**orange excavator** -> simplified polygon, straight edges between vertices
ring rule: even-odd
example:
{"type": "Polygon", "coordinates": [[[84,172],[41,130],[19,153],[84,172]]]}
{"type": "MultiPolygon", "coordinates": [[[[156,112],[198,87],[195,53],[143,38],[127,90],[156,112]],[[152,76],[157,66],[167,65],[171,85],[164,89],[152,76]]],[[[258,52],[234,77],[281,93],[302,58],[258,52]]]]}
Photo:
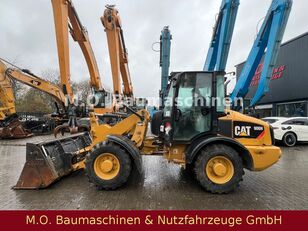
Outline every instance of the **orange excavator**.
{"type": "MultiPolygon", "coordinates": [[[[75,133],[79,131],[84,131],[86,127],[78,125],[76,111],[78,107],[71,85],[70,79],[69,32],[75,42],[78,42],[86,61],[90,77],[90,84],[93,96],[94,112],[99,115],[103,115],[106,117],[117,117],[116,121],[126,116],[118,112],[120,111],[118,104],[133,98],[133,89],[128,66],[127,50],[125,44],[120,18],[116,9],[112,6],[107,6],[104,15],[101,19],[105,27],[108,43],[109,53],[112,70],[112,75],[114,90],[114,95],[104,89],[102,85],[98,67],[92,47],[89,39],[87,30],[82,24],[73,4],[71,0],[52,0],[57,46],[60,71],[60,80],[61,88],[50,83],[38,77],[26,70],[18,69],[7,69],[3,62],[3,73],[9,74],[11,78],[49,94],[55,97],[56,101],[61,104],[66,114],[66,118],[70,117],[68,123],[59,126],[54,130],[55,135],[60,132],[63,134],[65,132],[75,133]],[[124,87],[122,88],[122,81],[124,87]]],[[[9,137],[17,136],[18,138],[28,137],[27,130],[23,129],[19,121],[18,131],[24,135],[10,135],[9,137]]],[[[9,94],[9,90],[2,90],[3,94],[9,94]]],[[[0,110],[2,111],[9,110],[7,106],[0,110]]],[[[14,102],[11,106],[16,112],[14,102]]],[[[2,96],[0,101],[4,101],[4,96],[2,96]]],[[[15,115],[14,122],[18,120],[15,115]]],[[[11,101],[7,99],[5,102],[11,101]]]]}
{"type": "Polygon", "coordinates": [[[9,115],[13,115],[10,120],[5,120],[5,126],[1,126],[1,132],[5,138],[23,138],[29,136],[28,132],[23,128],[21,122],[19,122],[16,113],[12,86],[6,76],[13,79],[40,90],[55,97],[56,101],[60,103],[64,109],[65,117],[69,118],[68,123],[60,125],[55,130],[55,135],[59,132],[63,133],[67,131],[71,133],[74,133],[86,130],[86,126],[79,126],[77,122],[77,110],[79,106],[77,100],[74,95],[71,84],[70,77],[69,40],[69,31],[74,41],[78,42],[87,64],[90,77],[90,84],[93,95],[95,113],[102,114],[114,111],[114,105],[111,93],[106,91],[102,85],[97,64],[86,29],[82,24],[74,7],[70,0],[52,0],[58,55],[60,71],[60,81],[61,87],[56,86],[38,77],[26,70],[7,68],[4,63],[1,63],[2,78],[4,79],[1,83],[1,101],[3,105],[0,109],[1,113],[0,121],[9,115]],[[17,127],[12,130],[12,126],[17,127]]]}
{"type": "Polygon", "coordinates": [[[118,97],[118,99],[122,99],[121,102],[129,105],[136,110],[144,109],[146,108],[147,100],[144,98],[134,98],[133,87],[131,77],[128,64],[128,54],[123,32],[121,20],[118,10],[116,9],[114,5],[106,5],[101,21],[106,31],[110,59],[113,81],[114,88],[114,92],[118,97]],[[123,91],[121,88],[121,81],[123,86],[123,91]]]}
{"type": "MultiPolygon", "coordinates": [[[[136,100],[133,94],[133,88],[128,65],[128,56],[126,47],[120,18],[117,10],[112,6],[107,5],[101,20],[104,26],[107,37],[113,84],[113,94],[106,91],[102,85],[100,76],[97,64],[87,31],[82,24],[74,6],[71,0],[52,0],[57,42],[58,53],[61,78],[63,85],[63,92],[69,95],[73,104],[73,94],[71,88],[67,87],[70,81],[70,68],[68,31],[70,33],[74,41],[78,42],[87,64],[90,76],[90,85],[92,90],[94,102],[93,106],[95,114],[99,115],[100,120],[109,123],[114,124],[126,117],[128,113],[122,113],[121,106],[122,103],[128,104],[132,106],[136,105],[136,100]]],[[[77,123],[76,117],[72,114],[69,124],[59,126],[55,130],[54,134],[67,132],[76,133],[72,129],[77,123]]]]}
{"type": "MultiPolygon", "coordinates": [[[[90,84],[93,97],[92,101],[95,114],[104,114],[116,112],[116,102],[112,94],[105,89],[102,84],[98,67],[94,53],[89,39],[87,30],[82,24],[74,6],[71,0],[52,0],[55,27],[57,44],[61,80],[63,91],[69,97],[71,105],[74,105],[74,95],[70,83],[70,77],[69,40],[69,33],[70,33],[74,41],[78,43],[81,49],[87,64],[88,69],[90,76],[90,84]]],[[[55,135],[60,132],[63,133],[67,131],[74,133],[78,131],[78,125],[76,117],[73,110],[71,110],[69,124],[59,126],[55,130],[55,135]]]]}
{"type": "Polygon", "coordinates": [[[11,79],[6,78],[6,68],[4,64],[0,61],[0,104],[1,102],[0,111],[0,138],[23,138],[32,136],[32,133],[24,128],[22,124],[19,120],[18,116],[16,113],[14,93],[12,86],[11,79]]]}
{"type": "Polygon", "coordinates": [[[16,113],[15,103],[14,92],[12,84],[12,80],[15,80],[29,86],[46,93],[50,95],[55,99],[57,111],[58,118],[62,118],[66,114],[67,104],[67,100],[61,89],[57,85],[53,84],[46,80],[35,75],[26,69],[21,69],[15,66],[14,68],[6,66],[5,62],[2,58],[0,61],[0,99],[2,106],[0,109],[0,119],[1,123],[0,132],[0,138],[25,138],[33,135],[31,132],[24,128],[18,117],[16,113]]]}
{"type": "Polygon", "coordinates": [[[107,5],[101,20],[106,32],[108,45],[109,53],[112,75],[113,80],[114,92],[120,99],[124,100],[124,102],[134,97],[133,92],[133,88],[129,69],[128,64],[128,55],[125,43],[122,27],[121,21],[118,10],[112,5],[107,5]],[[123,84],[123,89],[122,91],[121,81],[123,84]]]}
{"type": "MultiPolygon", "coordinates": [[[[60,71],[60,75],[64,93],[70,96],[71,102],[73,102],[74,95],[71,88],[70,83],[70,70],[69,47],[69,37],[68,33],[70,33],[74,41],[78,42],[81,49],[85,58],[90,76],[90,85],[93,91],[94,95],[102,93],[104,97],[108,92],[103,88],[95,56],[89,39],[87,30],[82,24],[71,0],[52,0],[55,27],[57,44],[59,63],[60,71]]],[[[104,101],[99,104],[95,109],[95,113],[103,113],[112,112],[114,108],[105,106],[104,101]]]]}

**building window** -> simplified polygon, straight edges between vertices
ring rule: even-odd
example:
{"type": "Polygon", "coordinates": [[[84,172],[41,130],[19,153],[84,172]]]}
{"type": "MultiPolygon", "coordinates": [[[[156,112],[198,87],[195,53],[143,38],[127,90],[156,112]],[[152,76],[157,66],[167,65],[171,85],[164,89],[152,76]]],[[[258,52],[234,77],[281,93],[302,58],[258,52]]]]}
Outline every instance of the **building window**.
{"type": "Polygon", "coordinates": [[[281,104],[277,105],[277,116],[288,117],[303,117],[307,116],[307,102],[294,102],[296,103],[291,103],[281,104]]]}

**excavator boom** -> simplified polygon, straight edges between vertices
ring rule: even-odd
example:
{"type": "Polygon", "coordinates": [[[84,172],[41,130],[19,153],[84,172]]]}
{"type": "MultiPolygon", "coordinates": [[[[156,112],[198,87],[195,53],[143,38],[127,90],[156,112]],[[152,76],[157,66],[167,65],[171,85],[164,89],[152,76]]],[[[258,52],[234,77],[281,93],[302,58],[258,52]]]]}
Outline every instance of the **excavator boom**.
{"type": "Polygon", "coordinates": [[[102,23],[105,28],[106,33],[108,42],[109,53],[112,72],[113,83],[114,89],[114,93],[118,95],[122,95],[122,94],[126,97],[133,97],[133,88],[130,74],[128,64],[128,55],[125,43],[122,27],[121,20],[117,9],[113,6],[107,5],[102,18],[101,19],[102,23]],[[122,90],[121,81],[121,77],[124,87],[123,92],[122,90]]]}
{"type": "Polygon", "coordinates": [[[13,69],[9,68],[8,70],[7,68],[7,73],[8,77],[9,77],[27,85],[43,92],[51,96],[61,105],[62,109],[65,109],[65,105],[67,105],[67,98],[58,86],[49,82],[28,72],[25,72],[25,70],[21,70],[13,69]]]}
{"type": "Polygon", "coordinates": [[[52,0],[57,44],[61,79],[64,93],[69,96],[71,105],[74,101],[74,95],[71,88],[70,79],[71,76],[70,71],[69,46],[69,41],[68,34],[69,32],[74,41],[78,43],[81,49],[87,65],[90,77],[90,85],[94,95],[98,97],[98,105],[94,106],[95,113],[101,114],[113,111],[113,105],[106,102],[107,93],[102,85],[99,71],[95,56],[90,42],[86,28],[83,26],[75,8],[71,0],[52,0]]]}
{"type": "Polygon", "coordinates": [[[101,90],[103,89],[101,81],[98,67],[93,50],[91,44],[89,40],[88,33],[86,29],[82,24],[77,13],[73,4],[71,1],[67,2],[68,6],[69,30],[72,37],[79,45],[82,51],[86,61],[90,75],[91,80],[90,83],[91,87],[95,89],[96,90],[101,90]]]}
{"type": "Polygon", "coordinates": [[[71,87],[70,76],[71,76],[70,71],[69,47],[69,38],[68,33],[69,33],[67,20],[68,16],[68,5],[66,0],[52,0],[52,3],[54,15],[55,30],[57,43],[58,55],[60,70],[60,81],[62,86],[62,90],[64,94],[68,96],[71,104],[73,104],[74,99],[74,95],[71,87]]]}

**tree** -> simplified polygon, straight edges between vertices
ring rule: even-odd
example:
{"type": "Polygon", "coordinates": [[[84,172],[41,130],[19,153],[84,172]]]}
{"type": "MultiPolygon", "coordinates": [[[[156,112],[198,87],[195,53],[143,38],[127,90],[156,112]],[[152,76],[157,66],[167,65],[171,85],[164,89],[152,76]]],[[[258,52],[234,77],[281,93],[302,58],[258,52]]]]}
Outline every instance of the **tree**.
{"type": "Polygon", "coordinates": [[[24,112],[39,113],[43,113],[45,114],[50,113],[52,112],[52,108],[47,104],[46,103],[45,99],[43,98],[38,90],[31,88],[30,88],[24,96],[16,102],[16,108],[18,112],[24,112]]]}
{"type": "Polygon", "coordinates": [[[75,83],[75,92],[77,92],[77,95],[79,104],[82,104],[87,105],[87,100],[89,96],[91,93],[91,89],[89,83],[89,81],[85,80],[80,82],[75,83]]]}
{"type": "MultiPolygon", "coordinates": [[[[51,113],[56,111],[55,102],[56,101],[53,97],[46,93],[36,89],[22,85],[22,88],[18,88],[14,89],[15,94],[17,95],[16,100],[16,108],[18,112],[34,112],[47,113],[51,113]],[[23,91],[23,95],[19,93],[23,91]]],[[[44,71],[43,70],[41,77],[41,78],[50,82],[53,84],[59,85],[59,74],[57,70],[53,69],[48,69],[44,71]]],[[[20,86],[20,83],[17,84],[20,86]]]]}

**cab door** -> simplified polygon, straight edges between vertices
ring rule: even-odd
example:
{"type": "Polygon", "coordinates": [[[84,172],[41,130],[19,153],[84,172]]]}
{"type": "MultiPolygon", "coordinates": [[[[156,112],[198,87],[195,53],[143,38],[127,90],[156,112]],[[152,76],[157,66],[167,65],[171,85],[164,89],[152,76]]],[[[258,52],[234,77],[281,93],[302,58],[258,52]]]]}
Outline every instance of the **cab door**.
{"type": "Polygon", "coordinates": [[[174,141],[189,141],[196,136],[202,133],[210,132],[212,129],[212,120],[211,105],[213,82],[213,73],[204,73],[189,72],[182,75],[178,81],[175,101],[172,119],[172,128],[173,126],[172,139],[174,141]]]}

